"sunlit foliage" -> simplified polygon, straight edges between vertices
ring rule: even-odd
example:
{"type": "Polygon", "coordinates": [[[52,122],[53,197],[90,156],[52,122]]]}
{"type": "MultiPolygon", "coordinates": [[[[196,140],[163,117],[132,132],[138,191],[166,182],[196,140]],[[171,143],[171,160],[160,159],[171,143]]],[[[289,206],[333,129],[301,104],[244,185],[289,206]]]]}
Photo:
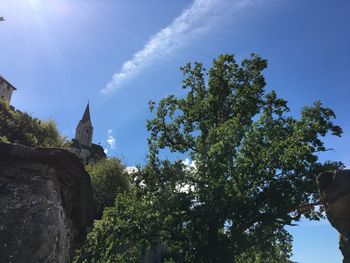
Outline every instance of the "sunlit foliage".
{"type": "Polygon", "coordinates": [[[125,167],[119,159],[113,158],[109,159],[105,158],[94,164],[89,164],[86,168],[91,177],[91,181],[93,189],[95,200],[96,210],[96,214],[97,218],[101,218],[104,208],[108,207],[113,206],[116,197],[118,193],[128,192],[130,188],[129,177],[125,170],[125,167]]]}
{"type": "Polygon", "coordinates": [[[27,146],[36,147],[47,147],[66,148],[68,147],[68,143],[66,139],[60,136],[55,123],[53,120],[43,121],[33,117],[28,114],[17,111],[11,108],[5,100],[0,100],[0,141],[4,142],[8,142],[22,144],[27,146]]]}

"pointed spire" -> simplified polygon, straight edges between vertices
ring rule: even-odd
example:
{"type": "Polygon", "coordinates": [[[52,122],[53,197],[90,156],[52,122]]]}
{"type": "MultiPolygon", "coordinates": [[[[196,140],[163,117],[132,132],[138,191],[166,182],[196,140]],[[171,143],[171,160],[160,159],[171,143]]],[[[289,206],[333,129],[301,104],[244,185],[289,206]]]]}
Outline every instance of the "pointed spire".
{"type": "Polygon", "coordinates": [[[81,121],[82,121],[82,123],[90,122],[91,124],[90,113],[89,106],[89,102],[88,102],[84,113],[83,117],[81,121]]]}

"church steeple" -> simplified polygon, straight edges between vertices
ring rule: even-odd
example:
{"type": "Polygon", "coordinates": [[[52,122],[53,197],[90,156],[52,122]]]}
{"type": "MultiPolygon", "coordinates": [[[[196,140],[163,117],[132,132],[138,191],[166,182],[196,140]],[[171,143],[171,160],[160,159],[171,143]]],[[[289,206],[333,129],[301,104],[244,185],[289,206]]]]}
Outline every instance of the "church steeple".
{"type": "Polygon", "coordinates": [[[89,101],[87,105],[81,121],[84,123],[90,122],[89,123],[91,124],[90,112],[89,105],[89,101]]]}
{"type": "Polygon", "coordinates": [[[76,127],[75,140],[77,141],[82,145],[89,147],[91,147],[92,142],[93,128],[91,121],[90,115],[89,102],[88,103],[82,118],[79,122],[77,128],[76,127]]]}

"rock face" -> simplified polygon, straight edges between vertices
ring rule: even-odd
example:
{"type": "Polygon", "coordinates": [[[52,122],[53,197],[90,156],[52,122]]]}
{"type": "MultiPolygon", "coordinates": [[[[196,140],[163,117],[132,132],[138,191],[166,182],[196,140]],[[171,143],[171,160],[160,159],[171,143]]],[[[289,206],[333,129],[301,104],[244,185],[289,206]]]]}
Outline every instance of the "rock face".
{"type": "Polygon", "coordinates": [[[340,240],[339,247],[344,257],[344,263],[350,263],[350,170],[342,170],[338,171],[322,173],[317,179],[320,192],[321,196],[321,200],[324,206],[326,211],[327,217],[332,226],[337,229],[340,234],[340,240]]]}
{"type": "Polygon", "coordinates": [[[78,158],[73,153],[59,149],[40,148],[36,149],[18,145],[0,143],[0,263],[35,262],[56,262],[63,263],[71,261],[72,253],[75,246],[81,242],[85,235],[88,227],[92,225],[94,217],[94,206],[92,189],[89,176],[78,158]]]}

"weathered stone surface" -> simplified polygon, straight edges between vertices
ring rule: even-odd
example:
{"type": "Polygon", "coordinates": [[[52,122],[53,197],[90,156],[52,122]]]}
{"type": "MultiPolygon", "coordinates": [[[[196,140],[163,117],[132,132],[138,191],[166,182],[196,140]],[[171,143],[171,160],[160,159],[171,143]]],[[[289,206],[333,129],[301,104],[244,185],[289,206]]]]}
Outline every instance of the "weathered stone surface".
{"type": "Polygon", "coordinates": [[[337,229],[340,234],[340,249],[344,257],[344,263],[350,263],[350,170],[342,170],[340,171],[335,171],[323,173],[317,178],[319,188],[321,196],[321,200],[325,208],[327,217],[332,226],[337,229]]]}
{"type": "Polygon", "coordinates": [[[19,262],[70,262],[73,249],[83,238],[88,227],[92,225],[94,216],[93,194],[89,176],[78,158],[73,154],[65,150],[57,149],[39,148],[35,149],[18,145],[0,143],[0,263],[19,262]]]}

